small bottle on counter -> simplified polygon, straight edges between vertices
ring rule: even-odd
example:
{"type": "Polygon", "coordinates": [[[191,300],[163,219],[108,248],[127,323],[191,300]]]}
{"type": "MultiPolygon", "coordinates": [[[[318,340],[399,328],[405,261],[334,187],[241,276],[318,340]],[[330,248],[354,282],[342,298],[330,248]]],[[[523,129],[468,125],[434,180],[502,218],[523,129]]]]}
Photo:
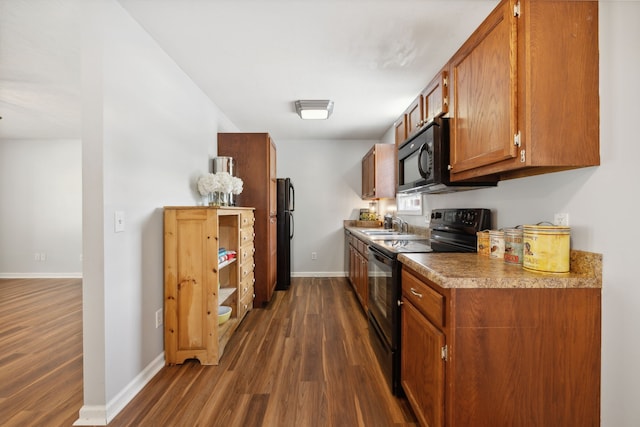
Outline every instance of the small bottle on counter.
{"type": "Polygon", "coordinates": [[[490,241],[489,230],[484,230],[486,231],[481,231],[477,232],[477,251],[478,255],[488,257],[490,256],[490,241]]]}
{"type": "Polygon", "coordinates": [[[506,263],[517,264],[523,264],[523,230],[518,226],[514,228],[508,228],[504,230],[504,237],[505,245],[504,260],[506,263]]]}
{"type": "Polygon", "coordinates": [[[490,246],[490,258],[503,260],[504,258],[505,243],[503,230],[489,230],[490,246]]]}

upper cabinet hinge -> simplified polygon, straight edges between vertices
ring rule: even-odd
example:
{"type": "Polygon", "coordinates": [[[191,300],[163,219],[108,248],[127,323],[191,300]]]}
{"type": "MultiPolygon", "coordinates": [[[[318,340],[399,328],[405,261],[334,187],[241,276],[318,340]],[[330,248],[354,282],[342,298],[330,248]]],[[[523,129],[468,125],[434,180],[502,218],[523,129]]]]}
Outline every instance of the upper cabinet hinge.
{"type": "Polygon", "coordinates": [[[445,76],[443,79],[443,86],[447,87],[448,85],[448,77],[445,76]]]}
{"type": "Polygon", "coordinates": [[[525,163],[526,161],[526,157],[524,148],[522,151],[521,149],[520,155],[520,159],[521,163],[525,163]]]}
{"type": "Polygon", "coordinates": [[[516,17],[520,17],[520,2],[517,2],[514,4],[513,15],[516,17]]]}
{"type": "Polygon", "coordinates": [[[441,347],[441,356],[442,360],[447,361],[448,359],[448,347],[447,345],[443,345],[445,346],[441,347]]]}
{"type": "Polygon", "coordinates": [[[443,100],[443,105],[448,105],[448,97],[444,97],[443,100]]]}
{"type": "Polygon", "coordinates": [[[514,145],[519,147],[520,145],[521,147],[521,134],[519,130],[518,133],[514,135],[514,145]]]}

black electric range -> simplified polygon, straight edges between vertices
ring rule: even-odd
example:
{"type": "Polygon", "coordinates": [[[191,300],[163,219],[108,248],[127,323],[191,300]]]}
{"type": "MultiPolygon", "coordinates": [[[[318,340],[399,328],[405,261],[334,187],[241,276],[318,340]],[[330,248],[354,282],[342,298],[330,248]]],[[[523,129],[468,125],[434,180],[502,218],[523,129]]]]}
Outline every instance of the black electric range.
{"type": "Polygon", "coordinates": [[[369,332],[371,343],[394,395],[402,395],[400,381],[400,310],[399,305],[401,294],[400,272],[401,267],[397,259],[399,253],[455,252],[475,252],[477,245],[476,232],[491,228],[491,212],[487,209],[438,209],[432,211],[430,221],[430,239],[410,238],[404,239],[400,236],[383,240],[374,240],[369,247],[369,291],[368,310],[369,332]]]}

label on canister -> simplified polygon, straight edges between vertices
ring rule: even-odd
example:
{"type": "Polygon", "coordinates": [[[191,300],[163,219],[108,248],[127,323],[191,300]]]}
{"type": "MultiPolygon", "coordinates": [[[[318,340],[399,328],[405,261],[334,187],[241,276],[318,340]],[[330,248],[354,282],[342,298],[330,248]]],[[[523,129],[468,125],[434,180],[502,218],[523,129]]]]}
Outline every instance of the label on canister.
{"type": "Polygon", "coordinates": [[[518,228],[510,228],[504,230],[505,249],[504,250],[504,260],[506,263],[519,264],[523,264],[523,230],[518,228]]]}
{"type": "Polygon", "coordinates": [[[504,232],[501,230],[489,230],[490,242],[490,258],[495,259],[503,259],[504,255],[505,242],[504,241],[504,232]]]}
{"type": "Polygon", "coordinates": [[[477,251],[478,255],[483,256],[489,257],[490,253],[490,242],[489,231],[481,231],[477,233],[477,251]]]}
{"type": "Polygon", "coordinates": [[[523,267],[527,269],[546,272],[563,273],[569,272],[570,267],[569,263],[570,255],[570,228],[562,226],[532,225],[525,225],[523,233],[523,267]]]}

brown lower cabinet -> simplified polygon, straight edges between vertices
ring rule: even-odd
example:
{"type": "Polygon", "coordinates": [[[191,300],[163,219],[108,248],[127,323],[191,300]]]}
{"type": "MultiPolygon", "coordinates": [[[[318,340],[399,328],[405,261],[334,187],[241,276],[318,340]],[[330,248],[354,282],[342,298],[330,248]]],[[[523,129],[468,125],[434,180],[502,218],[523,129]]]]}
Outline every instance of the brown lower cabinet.
{"type": "Polygon", "coordinates": [[[401,383],[421,426],[479,427],[522,426],[600,426],[600,356],[601,288],[482,288],[444,289],[403,265],[402,275],[401,343],[401,383]]]}
{"type": "Polygon", "coordinates": [[[349,280],[360,303],[365,313],[368,308],[368,244],[346,231],[345,236],[348,242],[349,258],[349,265],[348,274],[349,280]]]}

